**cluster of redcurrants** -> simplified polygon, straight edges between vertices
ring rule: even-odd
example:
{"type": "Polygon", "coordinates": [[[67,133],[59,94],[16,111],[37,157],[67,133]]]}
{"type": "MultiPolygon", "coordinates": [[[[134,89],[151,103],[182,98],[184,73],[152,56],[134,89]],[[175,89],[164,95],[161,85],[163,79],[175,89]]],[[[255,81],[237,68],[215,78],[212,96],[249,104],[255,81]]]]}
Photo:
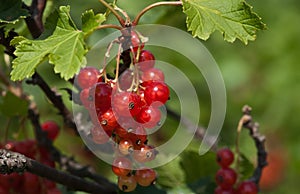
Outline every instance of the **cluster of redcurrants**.
{"type": "MultiPolygon", "coordinates": [[[[43,194],[61,194],[60,190],[57,188],[55,183],[46,179],[44,179],[28,172],[21,174],[17,173],[13,173],[5,175],[0,174],[0,194],[38,194],[36,193],[43,194]]],[[[36,160],[50,167],[54,168],[55,164],[51,157],[50,153],[46,148],[39,146],[35,140],[29,139],[28,140],[18,141],[8,141],[5,145],[1,145],[1,149],[2,148],[20,153],[28,157],[36,160]]],[[[59,129],[58,125],[52,121],[47,121],[42,125],[42,129],[47,132],[48,138],[53,140],[57,137],[59,129]]]]}
{"type": "Polygon", "coordinates": [[[145,44],[140,41],[139,35],[135,31],[131,31],[131,41],[130,54],[132,63],[129,68],[118,77],[116,73],[115,79],[108,79],[105,73],[105,69],[100,71],[93,67],[86,67],[81,70],[77,77],[77,83],[81,89],[80,95],[80,99],[85,108],[89,111],[90,118],[93,123],[93,127],[90,131],[92,141],[97,144],[104,144],[108,142],[113,142],[115,152],[112,170],[118,177],[118,183],[120,190],[128,192],[134,190],[137,185],[137,183],[142,186],[148,186],[154,182],[156,178],[156,172],[152,169],[145,167],[145,163],[153,160],[157,153],[153,146],[148,145],[147,131],[161,125],[161,116],[160,106],[166,103],[169,98],[169,89],[164,80],[164,75],[162,71],[154,67],[155,63],[155,59],[152,53],[147,50],[143,50],[145,44]],[[133,170],[134,166],[138,170],[133,170]]]}
{"type": "Polygon", "coordinates": [[[257,194],[258,190],[257,185],[253,182],[248,180],[244,181],[242,181],[235,190],[234,186],[237,180],[237,174],[234,169],[230,168],[230,166],[233,162],[234,160],[234,156],[233,152],[229,149],[228,148],[224,148],[217,151],[217,161],[221,168],[217,172],[215,178],[218,186],[215,190],[215,194],[257,194]]]}

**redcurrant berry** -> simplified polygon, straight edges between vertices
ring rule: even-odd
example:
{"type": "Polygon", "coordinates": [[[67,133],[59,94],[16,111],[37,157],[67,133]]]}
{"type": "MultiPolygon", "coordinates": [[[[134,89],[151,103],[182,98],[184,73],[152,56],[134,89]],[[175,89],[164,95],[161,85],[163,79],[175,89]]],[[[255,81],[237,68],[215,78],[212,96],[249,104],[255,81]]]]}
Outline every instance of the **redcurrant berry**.
{"type": "Polygon", "coordinates": [[[147,82],[146,87],[144,91],[144,98],[148,105],[151,105],[152,103],[157,101],[163,103],[161,104],[165,104],[169,97],[169,93],[170,94],[168,86],[165,83],[161,82],[154,81],[152,82],[147,82]]]}
{"type": "Polygon", "coordinates": [[[227,148],[224,148],[217,151],[217,161],[219,165],[223,168],[229,167],[232,163],[234,159],[234,155],[231,150],[227,148]]]}
{"type": "Polygon", "coordinates": [[[136,93],[132,92],[119,92],[115,94],[114,94],[112,98],[112,105],[113,109],[117,114],[118,115],[126,117],[135,116],[140,112],[141,108],[141,100],[139,96],[136,93]]]}
{"type": "Polygon", "coordinates": [[[144,47],[144,43],[142,43],[140,39],[138,34],[136,33],[138,32],[132,31],[131,32],[131,41],[134,52],[137,52],[140,48],[140,52],[144,47]]]}
{"type": "Polygon", "coordinates": [[[147,106],[143,108],[142,108],[140,112],[136,117],[137,122],[141,123],[145,128],[152,128],[156,126],[160,125],[161,114],[160,110],[156,107],[151,106],[147,106]]]}
{"type": "Polygon", "coordinates": [[[91,97],[94,101],[96,108],[97,109],[101,112],[104,112],[108,110],[111,106],[111,101],[112,87],[109,85],[105,83],[100,82],[98,83],[90,89],[90,99],[91,97]]]}
{"type": "Polygon", "coordinates": [[[127,155],[133,152],[134,149],[133,144],[131,140],[123,139],[119,142],[118,147],[118,149],[121,154],[126,155],[127,155]]]}
{"type": "Polygon", "coordinates": [[[92,139],[94,142],[95,143],[99,144],[103,144],[109,141],[109,134],[107,134],[105,130],[101,128],[100,128],[95,127],[91,129],[91,133],[92,139]]]}
{"type": "Polygon", "coordinates": [[[256,194],[258,193],[258,189],[256,184],[254,182],[250,181],[245,181],[241,183],[240,184],[237,189],[237,194],[256,194]]]}
{"type": "Polygon", "coordinates": [[[119,189],[125,192],[129,192],[134,191],[137,185],[137,183],[134,177],[135,176],[120,176],[122,177],[118,177],[118,185],[119,189]]]}
{"type": "Polygon", "coordinates": [[[91,87],[92,86],[98,82],[99,71],[96,68],[92,67],[86,67],[82,69],[81,69],[77,77],[77,80],[78,84],[82,89],[91,87]]]}
{"type": "Polygon", "coordinates": [[[214,194],[235,194],[235,190],[232,188],[230,188],[226,190],[223,189],[219,186],[215,189],[214,194]]]}
{"type": "Polygon", "coordinates": [[[154,56],[150,51],[146,50],[142,50],[140,53],[138,63],[139,61],[138,66],[141,71],[145,71],[149,69],[154,67],[155,63],[155,58],[154,56]]]}
{"type": "Polygon", "coordinates": [[[153,147],[147,145],[143,145],[139,147],[139,150],[134,150],[134,152],[133,156],[135,160],[136,161],[142,163],[148,162],[154,159],[156,155],[156,153],[154,149],[153,148],[153,147]]]}
{"type": "Polygon", "coordinates": [[[160,69],[155,68],[151,68],[143,72],[141,76],[141,80],[144,82],[149,81],[156,81],[163,82],[165,81],[164,74],[160,69]]]}
{"type": "Polygon", "coordinates": [[[139,185],[144,186],[148,186],[154,183],[156,179],[157,175],[156,173],[153,169],[147,168],[143,168],[145,169],[140,169],[136,171],[135,176],[135,178],[139,185]]]}
{"type": "Polygon", "coordinates": [[[101,127],[106,131],[111,131],[115,129],[118,125],[117,119],[112,109],[108,109],[106,112],[98,114],[98,120],[101,127]]]}
{"type": "Polygon", "coordinates": [[[43,131],[47,132],[47,137],[52,140],[56,139],[57,135],[58,136],[60,128],[59,127],[57,123],[53,121],[44,121],[46,122],[42,123],[41,127],[43,131]]]}
{"type": "Polygon", "coordinates": [[[127,176],[130,172],[131,174],[132,168],[132,163],[128,158],[124,157],[120,157],[116,158],[113,162],[112,167],[112,171],[118,176],[127,176]]]}
{"type": "Polygon", "coordinates": [[[218,170],[215,177],[216,181],[216,182],[221,188],[225,190],[231,188],[235,183],[237,179],[237,175],[235,171],[233,169],[229,168],[223,168],[219,170],[218,170]]]}

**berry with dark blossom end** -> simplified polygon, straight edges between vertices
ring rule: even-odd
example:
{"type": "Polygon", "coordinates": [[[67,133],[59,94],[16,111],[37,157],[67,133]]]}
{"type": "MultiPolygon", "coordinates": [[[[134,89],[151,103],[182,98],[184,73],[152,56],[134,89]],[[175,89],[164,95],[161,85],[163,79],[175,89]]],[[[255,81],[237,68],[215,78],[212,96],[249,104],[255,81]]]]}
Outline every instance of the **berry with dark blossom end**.
{"type": "Polygon", "coordinates": [[[133,175],[129,176],[122,176],[118,177],[118,185],[119,189],[123,191],[124,192],[129,192],[134,191],[137,185],[137,181],[135,179],[133,175]]]}
{"type": "Polygon", "coordinates": [[[124,157],[120,157],[116,158],[113,162],[112,167],[112,171],[118,176],[127,176],[130,172],[131,174],[132,168],[132,163],[128,158],[124,157]]]}
{"type": "Polygon", "coordinates": [[[250,181],[245,181],[241,182],[237,188],[237,194],[256,194],[258,193],[258,189],[256,184],[254,182],[250,181]]]}
{"type": "Polygon", "coordinates": [[[223,168],[229,167],[232,163],[234,160],[234,155],[232,151],[228,148],[223,148],[217,151],[217,163],[223,168]]]}
{"type": "Polygon", "coordinates": [[[137,122],[141,123],[145,128],[152,128],[159,125],[160,123],[161,118],[161,114],[160,110],[156,107],[150,106],[145,106],[147,107],[143,107],[140,112],[136,117],[137,122]]]}
{"type": "Polygon", "coordinates": [[[77,82],[79,86],[83,89],[91,87],[98,82],[98,77],[100,73],[99,73],[98,69],[88,66],[90,67],[86,67],[80,70],[79,74],[77,76],[77,82]]]}
{"type": "Polygon", "coordinates": [[[117,118],[114,113],[112,109],[108,109],[107,111],[102,113],[100,112],[98,115],[98,120],[101,127],[106,131],[111,131],[117,127],[118,125],[117,118]]]}
{"type": "Polygon", "coordinates": [[[154,67],[155,63],[155,58],[154,56],[150,51],[146,50],[142,50],[140,53],[139,59],[138,62],[138,66],[141,71],[145,71],[149,69],[154,67]]]}
{"type": "Polygon", "coordinates": [[[218,170],[215,177],[216,182],[221,188],[225,190],[231,188],[235,183],[237,179],[237,175],[235,171],[233,169],[229,168],[223,168],[219,170],[218,170]]]}
{"type": "Polygon", "coordinates": [[[234,189],[232,188],[230,188],[226,190],[223,189],[219,186],[215,189],[214,194],[236,194],[234,189]]]}
{"type": "Polygon", "coordinates": [[[118,116],[128,117],[135,116],[140,112],[141,108],[141,100],[140,96],[133,92],[116,92],[112,97],[112,107],[118,116]]]}
{"type": "Polygon", "coordinates": [[[147,133],[144,127],[140,126],[138,126],[132,130],[131,131],[128,135],[129,135],[128,137],[132,142],[133,143],[135,148],[140,146],[144,144],[147,140],[147,133]]]}
{"type": "Polygon", "coordinates": [[[134,150],[133,144],[131,140],[127,139],[129,140],[125,139],[123,139],[119,142],[118,147],[118,149],[121,154],[126,155],[127,155],[133,152],[134,150]]]}
{"type": "Polygon", "coordinates": [[[144,145],[138,147],[139,149],[134,150],[133,157],[135,160],[136,161],[140,163],[143,163],[151,161],[156,157],[156,152],[152,146],[144,145]]]}
{"type": "Polygon", "coordinates": [[[46,122],[42,123],[41,127],[43,131],[47,132],[47,137],[52,140],[53,140],[58,136],[59,132],[59,127],[57,123],[53,121],[44,121],[46,122]]]}
{"type": "Polygon", "coordinates": [[[156,179],[157,175],[157,174],[153,169],[149,168],[145,168],[137,170],[135,174],[135,178],[139,185],[144,186],[145,186],[145,187],[150,185],[154,183],[156,179]]]}

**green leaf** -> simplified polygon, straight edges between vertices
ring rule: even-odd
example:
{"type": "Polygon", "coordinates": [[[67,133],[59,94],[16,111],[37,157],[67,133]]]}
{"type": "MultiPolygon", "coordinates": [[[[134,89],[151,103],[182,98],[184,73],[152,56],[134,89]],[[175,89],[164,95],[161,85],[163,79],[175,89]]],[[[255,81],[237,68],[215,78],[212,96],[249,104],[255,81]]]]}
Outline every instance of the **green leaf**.
{"type": "Polygon", "coordinates": [[[175,159],[169,163],[156,169],[155,169],[159,175],[158,180],[157,178],[157,183],[161,186],[165,188],[172,188],[180,186],[184,184],[184,173],[179,163],[180,162],[180,158],[177,158],[175,159]]]}
{"type": "Polygon", "coordinates": [[[256,37],[257,30],[261,30],[266,28],[265,24],[261,22],[261,18],[257,14],[252,11],[252,7],[243,0],[222,0],[224,1],[216,0],[183,0],[183,12],[188,16],[186,21],[189,32],[190,30],[193,36],[196,36],[206,41],[212,33],[216,31],[220,31],[223,35],[225,40],[229,42],[234,42],[237,38],[241,40],[244,44],[247,44],[249,40],[253,41],[256,37]]]}
{"type": "Polygon", "coordinates": [[[28,103],[27,101],[18,97],[12,93],[11,92],[7,92],[5,96],[0,96],[0,112],[4,115],[8,117],[17,116],[25,116],[27,115],[28,103]]]}
{"type": "Polygon", "coordinates": [[[209,152],[204,155],[200,156],[197,151],[190,150],[186,150],[179,156],[181,156],[181,160],[180,164],[185,173],[186,181],[188,183],[192,183],[201,179],[209,177],[212,178],[217,171],[218,167],[216,161],[216,157],[215,153],[209,152]]]}
{"type": "Polygon", "coordinates": [[[27,10],[22,8],[22,0],[1,0],[0,5],[0,22],[7,23],[16,23],[19,19],[20,18],[24,18],[29,15],[27,10]]]}
{"type": "Polygon", "coordinates": [[[104,14],[94,14],[93,10],[88,10],[82,14],[82,31],[84,32],[86,36],[90,34],[101,24],[106,20],[106,18],[104,14]]]}
{"type": "Polygon", "coordinates": [[[21,38],[17,37],[18,41],[12,40],[13,43],[19,42],[14,53],[18,57],[13,60],[13,69],[11,73],[11,79],[15,81],[16,80],[21,80],[28,77],[32,76],[34,72],[36,67],[47,57],[49,58],[49,62],[54,65],[54,69],[55,73],[59,73],[61,77],[67,80],[73,77],[84,64],[86,60],[84,56],[87,52],[85,48],[84,37],[84,33],[78,30],[77,29],[69,14],[70,10],[70,7],[60,6],[59,11],[57,25],[52,35],[44,40],[31,40],[27,39],[21,40],[21,38]]]}
{"type": "Polygon", "coordinates": [[[245,180],[251,177],[254,171],[254,166],[244,154],[240,154],[239,167],[239,172],[238,172],[240,176],[241,181],[242,180],[245,180]]]}

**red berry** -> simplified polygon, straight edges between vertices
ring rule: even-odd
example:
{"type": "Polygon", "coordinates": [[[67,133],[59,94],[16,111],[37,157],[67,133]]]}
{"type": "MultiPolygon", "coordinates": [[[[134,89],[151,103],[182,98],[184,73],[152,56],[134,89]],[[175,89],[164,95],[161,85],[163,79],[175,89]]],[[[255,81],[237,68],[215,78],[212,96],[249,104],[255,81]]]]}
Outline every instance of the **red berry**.
{"type": "Polygon", "coordinates": [[[107,134],[105,130],[101,128],[99,128],[95,127],[91,129],[92,141],[93,139],[94,143],[101,144],[103,144],[109,141],[109,134],[107,134]]]}
{"type": "Polygon", "coordinates": [[[156,81],[163,82],[165,81],[164,74],[160,69],[155,68],[151,68],[143,72],[141,76],[141,80],[144,82],[149,81],[156,81]]]}
{"type": "Polygon", "coordinates": [[[134,191],[137,185],[137,183],[134,177],[135,176],[126,176],[124,177],[118,177],[118,185],[119,189],[125,192],[129,192],[134,191]]]}
{"type": "Polygon", "coordinates": [[[8,175],[4,175],[0,174],[0,186],[1,186],[5,189],[16,188],[20,187],[20,186],[22,179],[23,176],[16,173],[12,173],[8,175]]]}
{"type": "Polygon", "coordinates": [[[142,50],[140,53],[139,59],[138,62],[138,66],[141,71],[145,71],[149,69],[154,67],[155,63],[155,58],[154,56],[150,51],[146,50],[142,50]]]}
{"type": "Polygon", "coordinates": [[[116,158],[113,162],[112,167],[112,171],[118,176],[127,176],[130,172],[131,174],[132,168],[132,162],[127,158],[123,157],[120,157],[116,158]]]}
{"type": "Polygon", "coordinates": [[[119,142],[118,147],[118,149],[121,154],[126,155],[131,154],[129,153],[133,152],[134,146],[133,148],[133,144],[131,140],[123,139],[119,142]]]}
{"type": "Polygon", "coordinates": [[[22,188],[24,194],[30,194],[37,193],[41,193],[41,184],[39,183],[40,181],[38,176],[27,172],[26,171],[23,175],[22,188]]]}
{"type": "Polygon", "coordinates": [[[121,90],[125,91],[131,87],[133,80],[134,74],[132,70],[128,69],[126,70],[120,75],[118,80],[119,86],[121,90]]]}
{"type": "Polygon", "coordinates": [[[232,163],[234,160],[234,156],[233,152],[229,149],[228,148],[224,148],[217,151],[217,161],[219,165],[223,168],[229,167],[232,163]]]}
{"type": "Polygon", "coordinates": [[[136,161],[140,163],[143,163],[151,161],[155,158],[156,154],[156,152],[153,148],[152,146],[145,145],[141,145],[143,146],[140,146],[138,150],[134,150],[134,152],[133,156],[135,160],[136,161]]]}
{"type": "Polygon", "coordinates": [[[163,104],[165,104],[169,97],[169,93],[170,94],[168,86],[165,83],[161,82],[154,81],[152,82],[148,82],[146,83],[146,87],[144,91],[144,98],[148,105],[150,105],[155,102],[159,102],[163,104]]]}
{"type": "Polygon", "coordinates": [[[152,169],[148,168],[144,168],[144,169],[137,170],[135,174],[135,178],[139,185],[144,186],[148,186],[154,183],[156,179],[157,175],[155,171],[152,169]]]}
{"type": "Polygon", "coordinates": [[[143,127],[148,128],[152,128],[156,126],[160,125],[161,114],[160,110],[156,107],[151,106],[147,106],[143,108],[142,108],[140,112],[136,117],[137,122],[143,124],[143,127]]]}
{"type": "Polygon", "coordinates": [[[232,188],[230,188],[226,190],[222,189],[220,186],[216,188],[214,192],[214,194],[235,194],[235,190],[232,188]]]}
{"type": "Polygon", "coordinates": [[[135,116],[140,112],[141,108],[141,101],[140,96],[133,92],[119,92],[115,94],[114,94],[112,98],[112,105],[113,109],[116,113],[118,115],[126,117],[135,116]]]}
{"type": "Polygon", "coordinates": [[[93,99],[90,95],[90,89],[88,88],[84,88],[86,89],[81,90],[80,95],[81,96],[79,96],[82,103],[85,108],[88,109],[92,108],[92,103],[93,99]]]}
{"type": "Polygon", "coordinates": [[[9,189],[7,189],[0,185],[0,194],[10,194],[9,189]]]}
{"type": "Polygon", "coordinates": [[[137,50],[140,49],[140,52],[144,47],[144,43],[142,43],[140,39],[138,34],[134,31],[131,31],[131,41],[134,52],[135,52],[139,51],[137,50]]]}
{"type": "Polygon", "coordinates": [[[137,127],[131,131],[128,135],[129,135],[128,137],[133,143],[135,147],[138,146],[142,145],[143,144],[147,141],[147,133],[143,126],[139,126],[137,127]]]}
{"type": "Polygon", "coordinates": [[[112,87],[109,85],[105,83],[100,82],[90,89],[90,99],[91,97],[94,101],[96,108],[98,112],[104,112],[108,110],[111,106],[111,101],[112,87]]]}
{"type": "Polygon", "coordinates": [[[237,189],[237,194],[256,194],[258,193],[258,189],[256,184],[254,182],[250,181],[245,181],[241,183],[240,184],[237,189]]]}
{"type": "Polygon", "coordinates": [[[91,87],[98,82],[99,71],[96,68],[92,67],[86,67],[82,69],[81,69],[77,77],[77,80],[78,84],[82,89],[91,87]]]}
{"type": "Polygon", "coordinates": [[[231,188],[235,183],[237,179],[237,175],[235,171],[233,169],[229,168],[223,168],[219,170],[218,170],[215,177],[216,181],[216,182],[221,188],[225,190],[231,188]]]}
{"type": "Polygon", "coordinates": [[[48,138],[52,140],[56,139],[57,135],[58,137],[59,131],[59,127],[56,122],[52,121],[45,121],[41,126],[43,131],[46,131],[47,133],[48,138]]]}
{"type": "Polygon", "coordinates": [[[98,114],[98,120],[101,127],[106,131],[111,131],[117,127],[118,125],[117,119],[112,109],[108,109],[106,112],[98,114]]]}
{"type": "Polygon", "coordinates": [[[37,142],[34,140],[23,140],[25,141],[14,142],[14,147],[15,151],[20,153],[26,156],[31,158],[35,158],[35,157],[37,150],[37,142]]]}

